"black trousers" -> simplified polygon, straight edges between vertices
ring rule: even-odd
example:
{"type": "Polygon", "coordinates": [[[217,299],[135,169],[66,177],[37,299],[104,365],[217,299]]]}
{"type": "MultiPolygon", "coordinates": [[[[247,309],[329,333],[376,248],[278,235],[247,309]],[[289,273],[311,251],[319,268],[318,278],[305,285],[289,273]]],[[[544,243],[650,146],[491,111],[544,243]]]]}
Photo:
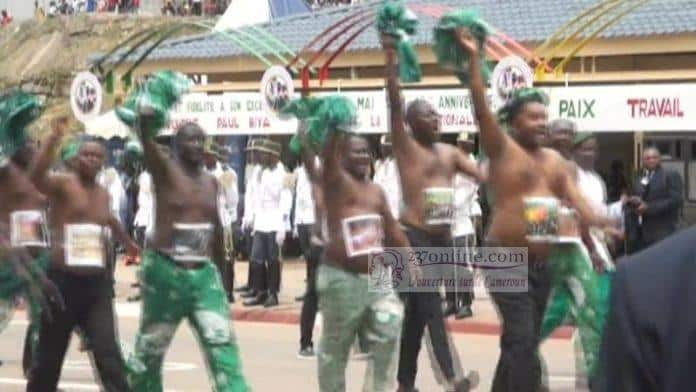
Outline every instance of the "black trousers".
{"type": "Polygon", "coordinates": [[[300,334],[301,332],[300,345],[302,349],[313,344],[313,332],[318,306],[318,298],[316,288],[317,271],[323,248],[322,246],[312,245],[307,258],[308,274],[306,292],[303,301],[300,318],[300,334]]]}
{"type": "Polygon", "coordinates": [[[256,231],[254,235],[252,248],[250,269],[253,275],[252,277],[254,281],[253,288],[258,292],[268,291],[272,294],[278,295],[280,287],[280,279],[279,248],[276,242],[276,232],[262,232],[256,231]]]}
{"type": "Polygon", "coordinates": [[[498,309],[502,319],[502,333],[500,339],[500,356],[496,369],[492,388],[492,392],[537,392],[541,385],[542,369],[539,350],[541,326],[551,287],[549,270],[545,262],[530,262],[528,269],[528,292],[506,292],[490,291],[491,296],[498,309]]]}
{"type": "MultiPolygon", "coordinates": [[[[307,261],[310,255],[311,249],[310,239],[311,239],[312,224],[298,224],[297,227],[298,238],[301,251],[302,251],[303,258],[307,261]]],[[[306,277],[309,281],[310,268],[309,261],[306,264],[306,277]]]]}
{"type": "Polygon", "coordinates": [[[125,366],[117,340],[116,321],[114,317],[112,280],[107,272],[102,276],[82,277],[59,271],[51,270],[47,275],[59,288],[64,298],[66,307],[65,311],[53,309],[53,323],[42,317],[39,334],[39,340],[26,391],[35,392],[55,392],[59,380],[65,355],[73,331],[77,326],[83,331],[90,342],[94,362],[103,390],[110,392],[130,391],[125,372],[125,366]]]}
{"type": "MultiPolygon", "coordinates": [[[[447,332],[445,328],[442,311],[441,298],[439,292],[402,292],[400,295],[405,307],[397,378],[400,386],[404,388],[413,388],[415,384],[418,357],[422,344],[422,339],[426,326],[429,332],[435,357],[441,371],[447,380],[453,381],[455,377],[452,355],[449,348],[447,332]]],[[[435,236],[414,228],[407,227],[405,232],[413,249],[420,247],[452,247],[452,240],[450,235],[435,236]]]]}
{"type": "MultiPolygon", "coordinates": [[[[462,290],[456,290],[452,288],[448,288],[446,292],[447,301],[454,303],[456,308],[463,306],[471,306],[473,302],[474,296],[473,288],[467,291],[462,290]]],[[[472,251],[475,241],[475,234],[455,237],[453,242],[455,248],[465,248],[472,251]]],[[[464,277],[468,279],[472,278],[473,274],[468,265],[463,265],[455,263],[452,267],[453,270],[451,278],[457,277],[457,279],[464,277]]]]}

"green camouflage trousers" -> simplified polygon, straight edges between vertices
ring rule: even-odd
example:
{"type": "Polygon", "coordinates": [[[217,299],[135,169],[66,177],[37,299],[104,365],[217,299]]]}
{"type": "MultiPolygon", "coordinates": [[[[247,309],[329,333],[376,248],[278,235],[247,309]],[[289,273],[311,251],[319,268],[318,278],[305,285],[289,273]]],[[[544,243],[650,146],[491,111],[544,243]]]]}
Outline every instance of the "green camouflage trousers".
{"type": "MultiPolygon", "coordinates": [[[[27,299],[29,319],[28,334],[30,338],[29,342],[33,351],[38,341],[38,327],[41,315],[41,307],[38,299],[31,295],[29,288],[29,284],[36,284],[33,282],[26,282],[16,274],[12,265],[8,262],[0,261],[0,331],[1,333],[11,320],[19,297],[23,296],[27,299]]],[[[38,274],[44,274],[50,261],[48,253],[43,253],[33,261],[29,268],[30,278],[35,280],[38,274]]]]}
{"type": "Polygon", "coordinates": [[[595,374],[603,330],[608,309],[608,296],[610,288],[610,274],[605,272],[601,275],[594,271],[589,256],[584,247],[578,244],[564,244],[555,247],[549,259],[552,277],[552,292],[548,302],[542,325],[541,339],[545,339],[570,316],[572,322],[577,326],[587,371],[590,378],[595,374]]]}
{"type": "Polygon", "coordinates": [[[317,280],[317,291],[319,299],[319,309],[323,319],[322,334],[319,346],[318,359],[319,383],[321,392],[341,392],[346,390],[345,371],[350,350],[357,336],[364,336],[371,355],[368,363],[363,390],[380,392],[394,390],[391,385],[394,381],[403,315],[403,305],[392,289],[390,291],[370,289],[367,275],[357,275],[322,263],[319,268],[317,280]]]}
{"type": "Polygon", "coordinates": [[[134,392],[158,392],[163,390],[161,369],[163,364],[163,358],[182,319],[188,319],[205,357],[214,392],[241,392],[249,390],[242,374],[238,348],[231,326],[229,309],[218,271],[212,262],[206,262],[206,266],[196,269],[186,269],[178,267],[164,255],[148,250],[143,253],[140,277],[142,288],[142,313],[133,353],[128,360],[129,380],[134,392]]]}

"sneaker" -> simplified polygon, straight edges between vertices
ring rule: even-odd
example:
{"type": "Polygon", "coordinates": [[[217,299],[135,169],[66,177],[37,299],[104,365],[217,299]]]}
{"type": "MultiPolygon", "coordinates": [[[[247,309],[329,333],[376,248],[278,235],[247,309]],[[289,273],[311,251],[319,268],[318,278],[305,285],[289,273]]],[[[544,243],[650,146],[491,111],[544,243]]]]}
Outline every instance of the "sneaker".
{"type": "Polygon", "coordinates": [[[276,294],[273,294],[269,295],[263,306],[267,308],[272,307],[278,306],[279,302],[276,294]]]}
{"type": "Polygon", "coordinates": [[[455,315],[455,319],[459,320],[461,319],[468,318],[473,316],[473,313],[470,306],[464,306],[459,309],[455,315]]]}
{"type": "Polygon", "coordinates": [[[463,378],[456,381],[453,386],[453,392],[468,392],[473,389],[477,387],[479,383],[479,375],[477,371],[470,371],[467,376],[463,378]]]}
{"type": "Polygon", "coordinates": [[[299,353],[298,353],[297,357],[301,359],[313,359],[316,355],[313,346],[308,346],[300,349],[299,353]]]}

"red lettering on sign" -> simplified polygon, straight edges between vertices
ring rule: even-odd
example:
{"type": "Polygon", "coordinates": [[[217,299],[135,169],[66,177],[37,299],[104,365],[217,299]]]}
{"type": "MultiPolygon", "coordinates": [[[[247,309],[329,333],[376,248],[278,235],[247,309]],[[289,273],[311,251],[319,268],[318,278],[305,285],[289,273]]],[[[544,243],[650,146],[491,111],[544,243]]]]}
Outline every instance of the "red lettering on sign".
{"type": "Polygon", "coordinates": [[[238,129],[239,127],[236,117],[218,117],[217,120],[217,128],[222,129],[238,129]]]}
{"type": "Polygon", "coordinates": [[[681,118],[685,115],[680,106],[680,99],[675,97],[670,98],[652,98],[648,99],[642,98],[633,98],[626,100],[631,109],[631,118],[659,118],[676,117],[681,118]],[[638,109],[636,116],[636,105],[638,109]]]}

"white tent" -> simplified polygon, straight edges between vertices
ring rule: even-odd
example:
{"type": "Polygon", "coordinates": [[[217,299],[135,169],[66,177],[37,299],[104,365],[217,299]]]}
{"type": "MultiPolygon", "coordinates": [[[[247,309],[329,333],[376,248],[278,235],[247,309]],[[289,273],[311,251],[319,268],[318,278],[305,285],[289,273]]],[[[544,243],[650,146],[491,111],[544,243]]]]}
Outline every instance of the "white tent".
{"type": "Polygon", "coordinates": [[[84,125],[86,133],[90,135],[102,137],[106,139],[116,136],[124,138],[130,135],[130,129],[125,124],[120,121],[113,110],[111,110],[99,116],[87,121],[84,125]]]}
{"type": "Polygon", "coordinates": [[[261,24],[270,21],[271,17],[271,8],[268,1],[250,0],[232,0],[230,4],[225,12],[218,21],[214,30],[222,31],[240,28],[248,25],[261,24]]]}

